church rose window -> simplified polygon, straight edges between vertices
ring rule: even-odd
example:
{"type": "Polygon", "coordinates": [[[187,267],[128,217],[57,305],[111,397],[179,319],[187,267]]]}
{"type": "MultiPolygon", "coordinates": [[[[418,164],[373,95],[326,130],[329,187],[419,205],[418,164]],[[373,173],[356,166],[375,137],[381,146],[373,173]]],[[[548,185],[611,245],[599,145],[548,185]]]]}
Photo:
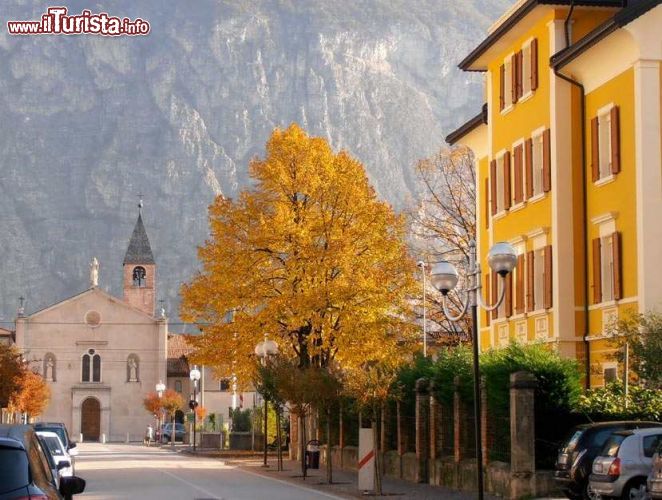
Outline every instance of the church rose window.
{"type": "Polygon", "coordinates": [[[146,272],[145,268],[141,266],[138,266],[133,269],[133,286],[140,287],[146,287],[146,272]]]}
{"type": "Polygon", "coordinates": [[[95,327],[99,325],[101,320],[100,312],[96,311],[88,311],[85,316],[85,322],[88,326],[95,327]]]}

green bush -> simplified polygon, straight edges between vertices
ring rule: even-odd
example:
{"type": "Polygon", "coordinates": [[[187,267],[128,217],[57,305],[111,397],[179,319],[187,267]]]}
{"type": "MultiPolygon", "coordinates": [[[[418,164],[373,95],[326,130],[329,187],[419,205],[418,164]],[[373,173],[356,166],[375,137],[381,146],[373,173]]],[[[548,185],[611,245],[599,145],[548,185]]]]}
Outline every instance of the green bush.
{"type": "Polygon", "coordinates": [[[438,401],[445,405],[452,405],[454,394],[454,381],[455,377],[459,377],[459,389],[461,397],[464,401],[470,402],[473,401],[473,378],[472,351],[469,346],[460,346],[440,349],[437,354],[437,360],[431,368],[431,378],[434,385],[433,390],[438,401]]]}
{"type": "Polygon", "coordinates": [[[239,408],[235,408],[237,409],[231,410],[232,428],[232,432],[247,432],[251,430],[252,426],[252,413],[250,409],[243,410],[239,408]]]}
{"type": "Polygon", "coordinates": [[[629,386],[626,408],[624,393],[624,387],[620,380],[609,384],[605,387],[590,390],[580,397],[575,407],[577,411],[583,413],[593,420],[604,420],[639,419],[660,421],[662,417],[662,392],[634,385],[629,386]]]}

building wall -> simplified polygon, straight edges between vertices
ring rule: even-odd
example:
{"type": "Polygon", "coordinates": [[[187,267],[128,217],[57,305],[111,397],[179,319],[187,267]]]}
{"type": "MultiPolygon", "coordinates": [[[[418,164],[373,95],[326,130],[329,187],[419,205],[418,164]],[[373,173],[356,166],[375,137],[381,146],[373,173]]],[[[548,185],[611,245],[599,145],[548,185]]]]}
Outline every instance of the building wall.
{"type": "Polygon", "coordinates": [[[17,320],[17,344],[25,353],[28,360],[43,374],[43,359],[50,352],[56,357],[55,381],[49,382],[51,400],[40,420],[64,422],[76,441],[81,429],[80,406],[87,397],[96,397],[101,403],[101,433],[113,441],[125,440],[128,433],[131,440],[140,440],[152,417],[143,407],[143,400],[147,393],[153,391],[158,380],[166,380],[165,365],[165,345],[166,321],[157,321],[97,289],[93,289],[36,314],[17,320]],[[101,382],[81,382],[82,356],[90,349],[101,355],[101,382]],[[138,382],[128,382],[127,357],[133,353],[139,357],[138,382]],[[86,316],[91,310],[100,314],[99,326],[86,324],[86,316]]]}

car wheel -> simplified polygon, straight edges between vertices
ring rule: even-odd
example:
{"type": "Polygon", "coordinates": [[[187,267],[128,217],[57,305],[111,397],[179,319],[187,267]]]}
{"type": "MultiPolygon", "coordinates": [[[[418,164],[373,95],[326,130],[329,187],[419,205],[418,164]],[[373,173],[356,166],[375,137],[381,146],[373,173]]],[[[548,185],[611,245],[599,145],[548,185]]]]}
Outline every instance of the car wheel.
{"type": "Polygon", "coordinates": [[[600,494],[594,491],[592,487],[591,486],[589,481],[586,481],[585,485],[583,487],[583,492],[582,496],[583,500],[601,500],[602,498],[600,494]]]}
{"type": "Polygon", "coordinates": [[[648,496],[645,484],[640,481],[636,481],[627,484],[624,489],[622,495],[622,500],[647,500],[648,496]]]}

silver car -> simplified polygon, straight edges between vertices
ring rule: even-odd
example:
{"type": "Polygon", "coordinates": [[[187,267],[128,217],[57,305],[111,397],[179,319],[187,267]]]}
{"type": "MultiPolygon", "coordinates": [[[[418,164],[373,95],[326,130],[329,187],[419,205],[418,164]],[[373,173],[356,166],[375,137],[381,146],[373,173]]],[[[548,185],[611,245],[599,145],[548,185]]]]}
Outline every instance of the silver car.
{"type": "Polygon", "coordinates": [[[603,497],[618,497],[630,500],[641,499],[645,492],[646,479],[651,469],[653,456],[658,445],[662,440],[662,428],[650,428],[626,431],[619,431],[612,434],[605,444],[599,456],[594,460],[591,474],[589,479],[592,490],[603,497]]]}

